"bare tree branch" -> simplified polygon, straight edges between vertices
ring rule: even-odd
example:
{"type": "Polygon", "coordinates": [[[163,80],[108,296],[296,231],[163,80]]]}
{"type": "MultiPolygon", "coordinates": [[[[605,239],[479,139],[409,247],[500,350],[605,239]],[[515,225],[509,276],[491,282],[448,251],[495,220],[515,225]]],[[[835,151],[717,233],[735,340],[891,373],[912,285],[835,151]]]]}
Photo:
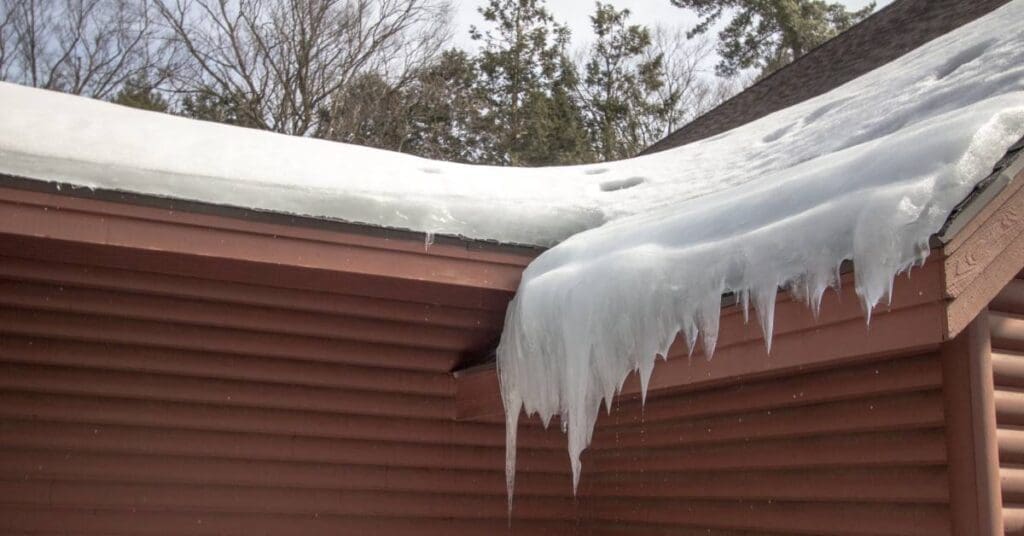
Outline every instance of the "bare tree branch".
{"type": "Polygon", "coordinates": [[[153,23],[148,0],[0,0],[0,79],[28,85],[107,99],[131,78],[160,77],[172,53],[167,41],[159,39],[157,26],[153,23]]]}
{"type": "Polygon", "coordinates": [[[189,56],[189,65],[177,73],[175,84],[178,90],[211,93],[226,101],[247,125],[301,136],[331,130],[329,123],[336,114],[341,89],[364,73],[379,74],[398,86],[420,67],[434,60],[448,38],[450,7],[446,0],[154,0],[161,18],[189,56]]]}
{"type": "Polygon", "coordinates": [[[701,35],[688,40],[686,30],[682,28],[668,28],[659,26],[654,29],[652,45],[647,53],[652,56],[661,55],[666,82],[657,90],[659,101],[669,112],[664,119],[647,125],[649,143],[653,143],[709,110],[743,89],[743,81],[738,78],[716,78],[710,62],[714,59],[715,43],[710,39],[701,35]]]}

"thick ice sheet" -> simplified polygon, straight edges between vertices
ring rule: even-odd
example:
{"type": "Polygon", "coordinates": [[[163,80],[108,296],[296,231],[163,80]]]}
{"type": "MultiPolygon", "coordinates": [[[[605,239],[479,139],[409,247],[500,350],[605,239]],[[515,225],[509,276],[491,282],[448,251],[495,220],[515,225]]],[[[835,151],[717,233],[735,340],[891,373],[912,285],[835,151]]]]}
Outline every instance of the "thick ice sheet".
{"type": "Polygon", "coordinates": [[[514,484],[516,429],[521,407],[548,422],[556,414],[566,431],[575,487],[580,479],[580,454],[589,444],[601,403],[609,403],[629,373],[638,370],[645,395],[657,354],[663,356],[679,332],[693,348],[699,340],[710,359],[717,339],[721,295],[732,292],[755,309],[770,351],[774,302],[778,287],[789,287],[816,310],[823,292],[835,283],[840,262],[851,258],[855,265],[856,290],[868,310],[889,294],[894,275],[925,259],[929,237],[938,231],[952,209],[1024,133],[1024,1],[1018,0],[994,13],[827,94],[722,135],[654,158],[670,183],[660,200],[646,199],[647,209],[573,236],[539,257],[528,267],[508,314],[498,353],[499,374],[507,418],[509,498],[514,484]]]}
{"type": "Polygon", "coordinates": [[[514,483],[516,425],[521,407],[548,419],[558,414],[569,435],[569,453],[576,482],[601,402],[611,398],[630,371],[639,370],[645,388],[656,359],[681,330],[693,346],[700,337],[709,356],[716,341],[720,295],[732,291],[753,304],[770,345],[774,298],[779,285],[800,289],[814,308],[844,258],[855,260],[857,291],[869,306],[884,298],[895,274],[924,259],[929,236],[1024,130],[1024,0],[1017,0],[992,14],[832,92],[711,139],[653,155],[599,165],[529,169],[494,168],[443,163],[382,151],[183,119],[50,92],[0,83],[0,173],[51,181],[502,242],[555,246],[530,265],[509,311],[497,358],[507,416],[509,497],[514,483]]]}

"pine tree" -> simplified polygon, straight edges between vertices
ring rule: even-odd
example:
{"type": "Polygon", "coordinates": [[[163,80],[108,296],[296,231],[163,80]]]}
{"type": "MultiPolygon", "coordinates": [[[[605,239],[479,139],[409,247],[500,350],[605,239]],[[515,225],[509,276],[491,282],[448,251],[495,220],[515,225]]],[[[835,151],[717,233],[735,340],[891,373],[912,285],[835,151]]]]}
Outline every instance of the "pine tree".
{"type": "Polygon", "coordinates": [[[664,122],[678,98],[660,99],[655,92],[665,83],[661,55],[648,53],[652,43],[650,31],[646,27],[627,24],[630,13],[629,9],[617,10],[612,5],[599,3],[591,21],[596,38],[585,66],[584,92],[586,96],[587,122],[594,150],[602,160],[629,158],[655,140],[651,138],[661,132],[650,132],[650,125],[664,122]]]}
{"type": "Polygon", "coordinates": [[[315,136],[333,140],[402,152],[408,133],[408,106],[400,89],[380,73],[369,72],[358,75],[337,91],[328,105],[320,108],[321,117],[315,136]]]}
{"type": "Polygon", "coordinates": [[[403,98],[408,104],[408,116],[409,132],[404,151],[424,157],[449,161],[473,163],[481,160],[487,147],[494,147],[494,133],[485,129],[481,119],[485,103],[476,89],[478,73],[474,60],[466,52],[456,49],[450,49],[442,54],[437,62],[419,72],[403,94],[403,98]]]}
{"type": "Polygon", "coordinates": [[[482,104],[476,88],[477,72],[473,59],[464,51],[452,49],[441,54],[435,62],[420,69],[408,80],[396,85],[377,73],[367,73],[353,80],[338,92],[331,103],[322,109],[321,127],[313,134],[317,137],[413,154],[434,159],[472,163],[479,161],[492,136],[480,123],[482,104]]]}
{"type": "Polygon", "coordinates": [[[181,99],[180,114],[190,118],[253,128],[263,128],[263,124],[252,112],[253,108],[248,105],[246,96],[240,93],[220,94],[216,89],[206,86],[193,91],[181,99]]]}
{"type": "Polygon", "coordinates": [[[734,11],[732,18],[720,33],[718,51],[722,58],[716,69],[719,75],[730,76],[749,68],[759,69],[761,76],[768,75],[866,17],[874,10],[874,2],[858,11],[848,11],[842,4],[823,0],[670,0],[674,5],[695,10],[701,18],[700,23],[688,33],[691,37],[708,31],[723,15],[727,10],[734,11]]]}
{"type": "Polygon", "coordinates": [[[483,32],[473,27],[471,36],[485,45],[477,60],[479,72],[477,90],[485,105],[481,124],[493,137],[493,144],[485,148],[481,160],[489,163],[511,165],[540,165],[585,162],[589,157],[580,107],[572,96],[577,80],[575,68],[566,54],[570,35],[567,27],[557,23],[544,6],[543,0],[492,0],[479,11],[495,29],[483,32]]]}
{"type": "Polygon", "coordinates": [[[169,112],[170,104],[164,96],[155,89],[155,85],[149,82],[148,77],[141,75],[127,80],[115,96],[110,100],[114,103],[150,111],[169,112]]]}

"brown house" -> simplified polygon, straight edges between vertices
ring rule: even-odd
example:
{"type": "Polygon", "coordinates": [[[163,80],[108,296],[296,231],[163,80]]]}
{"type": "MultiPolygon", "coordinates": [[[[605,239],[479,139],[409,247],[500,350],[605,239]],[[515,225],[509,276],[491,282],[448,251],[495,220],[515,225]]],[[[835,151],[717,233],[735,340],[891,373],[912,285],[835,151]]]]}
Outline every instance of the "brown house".
{"type": "MultiPolygon", "coordinates": [[[[538,250],[441,238],[427,249],[420,234],[107,191],[94,191],[9,175],[0,176],[0,532],[7,534],[609,534],[997,534],[1024,534],[1024,310],[1024,180],[1024,150],[1019,143],[951,218],[924,267],[897,281],[892,307],[875,313],[868,327],[851,285],[825,300],[820,318],[779,294],[772,356],[766,356],[759,332],[725,299],[716,359],[686,358],[683,342],[656,368],[645,408],[633,377],[610,415],[602,415],[585,461],[579,496],[573,497],[563,435],[532,420],[521,425],[516,496],[511,521],[507,518],[504,473],[504,424],[494,365],[487,362],[521,273],[538,250]]],[[[828,90],[1000,5],[1000,1],[903,0],[896,3],[658,144],[656,150],[706,137],[828,90]],[[830,62],[852,50],[859,61],[830,62]]]]}

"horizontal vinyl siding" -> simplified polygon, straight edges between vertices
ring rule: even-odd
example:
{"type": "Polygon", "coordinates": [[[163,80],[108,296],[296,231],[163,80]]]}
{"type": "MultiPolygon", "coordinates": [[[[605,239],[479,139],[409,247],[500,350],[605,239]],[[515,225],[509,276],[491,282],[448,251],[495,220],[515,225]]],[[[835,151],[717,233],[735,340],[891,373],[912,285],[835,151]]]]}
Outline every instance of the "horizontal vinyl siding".
{"type": "MultiPolygon", "coordinates": [[[[0,256],[0,532],[75,534],[485,534],[509,531],[504,480],[504,428],[501,424],[455,422],[451,369],[468,352],[496,337],[494,312],[197,278],[0,256]]],[[[512,534],[567,534],[576,531],[576,512],[561,433],[526,429],[521,435],[520,468],[512,534]]]]}
{"type": "Polygon", "coordinates": [[[992,348],[992,364],[995,387],[995,397],[1004,521],[1005,532],[1009,535],[1024,535],[1024,279],[1019,273],[989,305],[992,348]]]}
{"type": "Polygon", "coordinates": [[[45,260],[13,255],[0,256],[0,533],[75,534],[595,534],[944,534],[950,530],[941,369],[937,355],[924,353],[654,396],[642,408],[637,397],[622,398],[599,421],[593,446],[585,452],[579,497],[572,497],[565,438],[556,425],[546,432],[531,418],[521,426],[512,524],[508,523],[504,473],[504,423],[456,421],[455,386],[449,371],[497,339],[502,316],[491,307],[441,306],[434,303],[294,288],[284,267],[280,286],[131,269],[100,255],[89,265],[52,261],[57,252],[46,251],[45,260]]]}
{"type": "Polygon", "coordinates": [[[950,533],[949,498],[940,360],[934,353],[823,370],[650,399],[642,410],[636,400],[622,402],[600,420],[594,447],[584,454],[582,483],[584,498],[581,508],[593,534],[910,534],[933,535],[950,533]]]}

